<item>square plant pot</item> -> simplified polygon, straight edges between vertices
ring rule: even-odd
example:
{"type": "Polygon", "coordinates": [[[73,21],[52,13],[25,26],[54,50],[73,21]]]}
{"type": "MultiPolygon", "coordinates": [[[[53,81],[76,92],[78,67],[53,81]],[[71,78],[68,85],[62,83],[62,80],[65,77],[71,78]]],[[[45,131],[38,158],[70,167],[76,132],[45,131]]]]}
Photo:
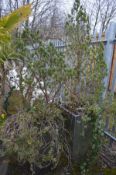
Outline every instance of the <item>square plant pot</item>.
{"type": "Polygon", "coordinates": [[[72,160],[77,161],[78,163],[84,160],[85,160],[86,156],[88,152],[91,148],[92,129],[92,126],[89,124],[85,127],[82,121],[82,117],[79,115],[74,114],[76,113],[71,112],[66,108],[62,106],[61,105],[62,112],[63,110],[63,115],[65,119],[65,124],[66,128],[71,134],[71,152],[72,160]]]}
{"type": "Polygon", "coordinates": [[[3,157],[1,157],[0,160],[0,175],[7,175],[8,170],[9,160],[7,158],[3,157]]]}

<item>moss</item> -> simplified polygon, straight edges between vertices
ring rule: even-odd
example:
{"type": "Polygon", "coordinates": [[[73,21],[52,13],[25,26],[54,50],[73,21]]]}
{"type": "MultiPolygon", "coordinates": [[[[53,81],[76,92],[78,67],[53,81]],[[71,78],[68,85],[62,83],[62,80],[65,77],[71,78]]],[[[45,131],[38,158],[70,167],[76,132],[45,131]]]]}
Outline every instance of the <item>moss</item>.
{"type": "Polygon", "coordinates": [[[98,167],[93,167],[95,168],[92,168],[89,174],[90,175],[97,175],[101,173],[101,174],[106,175],[116,175],[116,168],[111,168],[113,169],[108,168],[102,169],[98,167]]]}
{"type": "Polygon", "coordinates": [[[19,91],[15,90],[14,90],[11,95],[8,99],[7,113],[11,115],[15,114],[19,111],[26,107],[27,105],[27,103],[23,96],[19,91]]]}
{"type": "MultiPolygon", "coordinates": [[[[93,166],[93,168],[92,166],[88,173],[85,174],[88,175],[97,175],[101,174],[106,175],[116,175],[116,168],[104,168],[104,169],[97,166],[93,166]]],[[[71,175],[84,175],[82,174],[81,173],[80,168],[77,164],[73,164],[73,171],[71,175]]]]}
{"type": "Polygon", "coordinates": [[[116,175],[116,168],[111,168],[113,169],[104,169],[104,175],[116,175]]]}

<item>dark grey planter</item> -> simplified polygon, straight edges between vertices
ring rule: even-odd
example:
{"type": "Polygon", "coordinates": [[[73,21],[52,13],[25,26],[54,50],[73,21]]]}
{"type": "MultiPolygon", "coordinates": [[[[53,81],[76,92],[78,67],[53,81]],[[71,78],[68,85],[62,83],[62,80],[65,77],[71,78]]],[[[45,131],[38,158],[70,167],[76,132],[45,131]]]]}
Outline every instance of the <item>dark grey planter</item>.
{"type": "Polygon", "coordinates": [[[3,157],[4,158],[0,158],[0,175],[7,175],[8,170],[9,160],[3,157]]]}
{"type": "Polygon", "coordinates": [[[78,163],[85,159],[88,152],[88,150],[90,150],[91,149],[90,144],[91,146],[92,129],[91,125],[89,125],[85,128],[82,122],[81,116],[71,112],[66,108],[62,106],[61,107],[61,108],[63,112],[63,116],[65,117],[66,121],[66,127],[71,133],[71,145],[72,159],[78,162],[78,163]]]}

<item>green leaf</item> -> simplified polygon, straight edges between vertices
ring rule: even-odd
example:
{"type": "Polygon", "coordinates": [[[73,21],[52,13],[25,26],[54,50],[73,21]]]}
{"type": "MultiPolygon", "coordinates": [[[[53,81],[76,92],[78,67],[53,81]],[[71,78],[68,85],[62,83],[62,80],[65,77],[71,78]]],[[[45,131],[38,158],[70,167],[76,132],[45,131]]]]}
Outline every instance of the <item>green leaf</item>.
{"type": "Polygon", "coordinates": [[[0,20],[0,42],[5,42],[10,40],[10,32],[14,30],[20,23],[27,19],[27,18],[31,11],[31,6],[30,4],[28,5],[21,7],[10,14],[6,16],[1,19],[0,20]]]}

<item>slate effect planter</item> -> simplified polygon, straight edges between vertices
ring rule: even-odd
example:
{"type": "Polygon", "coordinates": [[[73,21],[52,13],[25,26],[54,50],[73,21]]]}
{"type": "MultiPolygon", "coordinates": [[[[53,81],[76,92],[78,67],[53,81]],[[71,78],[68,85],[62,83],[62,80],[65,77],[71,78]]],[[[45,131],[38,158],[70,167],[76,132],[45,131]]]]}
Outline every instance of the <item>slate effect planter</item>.
{"type": "Polygon", "coordinates": [[[92,128],[89,124],[85,129],[84,126],[82,123],[82,120],[80,115],[76,115],[75,113],[71,112],[66,108],[64,106],[60,106],[60,108],[61,108],[63,112],[62,113],[66,120],[66,127],[71,133],[71,146],[72,160],[77,161],[78,163],[84,160],[85,160],[86,155],[91,148],[90,146],[91,142],[92,132],[92,128]]]}
{"type": "Polygon", "coordinates": [[[0,160],[0,175],[7,175],[8,168],[9,162],[9,160],[4,157],[1,157],[0,160]]]}

